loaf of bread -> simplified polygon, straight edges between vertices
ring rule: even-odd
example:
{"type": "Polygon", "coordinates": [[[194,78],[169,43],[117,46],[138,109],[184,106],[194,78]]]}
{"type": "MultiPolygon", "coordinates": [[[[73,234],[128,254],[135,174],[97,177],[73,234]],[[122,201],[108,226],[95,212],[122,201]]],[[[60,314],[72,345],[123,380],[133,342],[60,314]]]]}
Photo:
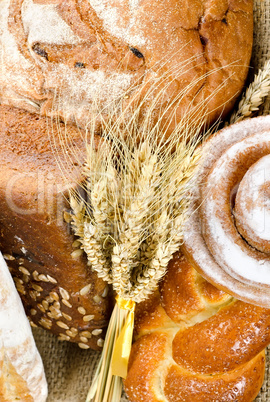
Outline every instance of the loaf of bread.
{"type": "Polygon", "coordinates": [[[84,160],[85,145],[84,136],[79,130],[21,110],[1,105],[0,110],[0,153],[1,157],[0,178],[0,247],[8,264],[27,313],[33,325],[39,325],[58,335],[60,339],[77,342],[83,348],[101,348],[110,312],[111,301],[109,287],[92,272],[69,225],[70,217],[69,203],[67,199],[69,190],[75,188],[80,181],[82,168],[79,159],[84,160]]]}
{"type": "Polygon", "coordinates": [[[231,126],[215,134],[205,145],[203,151],[204,157],[198,171],[197,187],[193,189],[192,204],[190,210],[190,218],[187,223],[184,233],[184,252],[193,265],[213,284],[240,299],[264,307],[270,308],[270,195],[269,191],[270,163],[270,116],[249,119],[231,126]]]}
{"type": "Polygon", "coordinates": [[[66,121],[74,121],[82,127],[89,121],[94,108],[89,106],[98,100],[99,110],[103,110],[105,118],[109,106],[116,102],[119,109],[132,104],[131,111],[142,102],[146,111],[151,109],[153,121],[162,116],[165,120],[174,117],[172,124],[179,121],[188,109],[192,113],[204,107],[209,124],[227,113],[232,107],[243,86],[248,70],[252,47],[253,29],[253,0],[215,0],[211,1],[195,0],[184,1],[180,0],[113,1],[101,0],[1,0],[0,5],[0,52],[1,64],[0,87],[0,102],[49,116],[60,116],[66,121]]]}
{"type": "Polygon", "coordinates": [[[0,252],[0,402],[13,402],[17,401],[28,402],[45,402],[47,395],[47,385],[42,362],[34,341],[30,326],[26,316],[19,296],[17,292],[5,261],[0,252]]]}
{"type": "Polygon", "coordinates": [[[158,290],[147,301],[137,305],[135,313],[135,337],[136,341],[133,345],[129,362],[129,369],[125,384],[125,390],[131,402],[226,402],[230,401],[245,402],[252,402],[258,393],[263,382],[265,362],[264,349],[270,342],[270,310],[240,301],[218,289],[202,278],[182,254],[177,252],[169,264],[168,271],[158,290]]]}

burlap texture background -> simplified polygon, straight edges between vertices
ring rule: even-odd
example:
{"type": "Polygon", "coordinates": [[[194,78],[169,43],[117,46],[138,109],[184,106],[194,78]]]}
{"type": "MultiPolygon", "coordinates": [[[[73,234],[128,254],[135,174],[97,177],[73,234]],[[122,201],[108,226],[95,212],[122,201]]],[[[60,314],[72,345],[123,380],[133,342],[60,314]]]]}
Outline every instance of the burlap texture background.
{"type": "MultiPolygon", "coordinates": [[[[77,346],[67,342],[62,342],[52,335],[41,329],[35,329],[34,333],[38,348],[43,359],[47,378],[49,386],[49,395],[48,402],[84,402],[100,353],[82,350],[77,346]]],[[[250,73],[250,81],[252,77],[270,56],[270,0],[254,0],[254,48],[252,60],[252,67],[250,73]]],[[[270,402],[270,348],[268,348],[266,372],[264,384],[259,395],[256,399],[256,402],[270,402]]],[[[270,114],[270,95],[260,110],[260,114],[270,114]]],[[[126,402],[127,400],[124,395],[120,402],[126,402]]]]}

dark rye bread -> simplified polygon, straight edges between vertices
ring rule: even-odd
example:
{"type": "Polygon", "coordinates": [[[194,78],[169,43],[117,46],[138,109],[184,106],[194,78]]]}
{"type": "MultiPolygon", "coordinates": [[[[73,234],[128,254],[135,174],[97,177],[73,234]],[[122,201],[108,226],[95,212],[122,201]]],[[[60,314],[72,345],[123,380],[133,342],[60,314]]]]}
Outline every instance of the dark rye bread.
{"type": "Polygon", "coordinates": [[[77,155],[84,152],[85,147],[82,133],[77,128],[67,127],[61,123],[56,124],[49,119],[14,108],[0,106],[0,248],[9,266],[28,316],[33,324],[41,326],[60,336],[60,339],[78,342],[82,348],[101,348],[110,310],[109,305],[110,301],[108,286],[93,273],[87,263],[86,259],[79,251],[70,227],[64,219],[69,220],[69,206],[65,197],[68,195],[68,188],[74,188],[76,182],[81,180],[80,173],[81,167],[71,151],[66,159],[65,149],[76,147],[77,155]],[[64,179],[60,167],[64,170],[68,180],[64,179]]]}
{"type": "Polygon", "coordinates": [[[116,98],[121,106],[132,105],[131,112],[146,95],[142,111],[147,110],[159,92],[163,92],[152,111],[153,122],[164,112],[163,121],[172,113],[175,117],[172,126],[179,121],[188,110],[205,110],[209,124],[226,115],[233,105],[242,88],[247,75],[252,48],[253,30],[253,0],[155,0],[134,1],[120,0],[111,1],[103,0],[1,0],[0,5],[0,55],[1,59],[0,102],[20,107],[46,115],[59,116],[67,121],[75,121],[81,126],[88,122],[93,101],[97,101],[105,117],[108,108],[116,98]],[[184,92],[186,96],[179,102],[175,99],[184,92]],[[166,113],[167,103],[172,103],[166,113]]]}

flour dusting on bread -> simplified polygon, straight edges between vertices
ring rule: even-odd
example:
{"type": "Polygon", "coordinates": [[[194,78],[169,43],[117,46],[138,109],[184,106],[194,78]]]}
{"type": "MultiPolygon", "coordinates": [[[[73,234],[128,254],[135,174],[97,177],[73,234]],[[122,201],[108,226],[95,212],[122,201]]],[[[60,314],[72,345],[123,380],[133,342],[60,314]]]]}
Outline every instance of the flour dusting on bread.
{"type": "Polygon", "coordinates": [[[134,34],[132,31],[134,28],[134,26],[138,24],[136,17],[136,12],[142,2],[141,0],[129,0],[127,5],[127,9],[123,9],[123,3],[118,4],[114,4],[109,0],[89,0],[89,2],[103,22],[103,27],[107,30],[113,35],[123,40],[127,43],[134,46],[139,46],[143,45],[147,43],[147,39],[143,33],[144,32],[134,34]]]}
{"type": "Polygon", "coordinates": [[[70,26],[60,17],[54,4],[36,4],[31,0],[24,0],[22,7],[22,18],[25,31],[28,37],[27,39],[29,44],[37,42],[53,43],[62,45],[71,44],[78,44],[80,40],[77,35],[75,35],[70,26]]]}

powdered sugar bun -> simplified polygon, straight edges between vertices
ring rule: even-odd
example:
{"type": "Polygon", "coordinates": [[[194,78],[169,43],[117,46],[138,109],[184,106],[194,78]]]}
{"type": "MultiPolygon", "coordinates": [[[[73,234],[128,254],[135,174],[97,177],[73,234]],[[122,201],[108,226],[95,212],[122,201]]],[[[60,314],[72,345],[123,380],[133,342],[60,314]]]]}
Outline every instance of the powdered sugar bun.
{"type": "Polygon", "coordinates": [[[29,323],[26,316],[20,299],[5,261],[0,252],[0,360],[0,400],[7,401],[18,400],[32,402],[44,402],[47,397],[47,385],[42,362],[33,337],[29,323]]]}
{"type": "Polygon", "coordinates": [[[263,252],[270,253],[270,211],[269,206],[270,192],[270,155],[266,155],[253,165],[244,176],[239,186],[237,193],[235,204],[235,210],[234,214],[236,218],[236,222],[238,230],[251,246],[263,252]]]}
{"type": "Polygon", "coordinates": [[[269,249],[270,239],[269,222],[270,200],[269,196],[270,146],[270,116],[247,120],[229,127],[219,132],[204,145],[204,157],[198,176],[198,188],[194,191],[191,209],[191,217],[186,226],[184,235],[185,243],[183,248],[189,259],[195,263],[196,267],[209,281],[238,298],[265,307],[270,307],[270,256],[269,249]]]}

